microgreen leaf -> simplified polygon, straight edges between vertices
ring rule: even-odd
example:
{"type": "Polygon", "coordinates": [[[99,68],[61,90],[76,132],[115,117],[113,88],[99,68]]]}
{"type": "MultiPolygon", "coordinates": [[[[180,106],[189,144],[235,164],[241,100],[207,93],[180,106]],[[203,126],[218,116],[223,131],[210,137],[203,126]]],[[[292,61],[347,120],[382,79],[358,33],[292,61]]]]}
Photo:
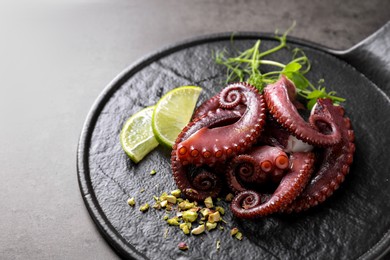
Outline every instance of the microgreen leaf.
{"type": "Polygon", "coordinates": [[[296,62],[289,62],[291,63],[287,64],[283,71],[285,72],[289,71],[290,72],[294,72],[299,71],[302,67],[302,65],[296,62]]]}

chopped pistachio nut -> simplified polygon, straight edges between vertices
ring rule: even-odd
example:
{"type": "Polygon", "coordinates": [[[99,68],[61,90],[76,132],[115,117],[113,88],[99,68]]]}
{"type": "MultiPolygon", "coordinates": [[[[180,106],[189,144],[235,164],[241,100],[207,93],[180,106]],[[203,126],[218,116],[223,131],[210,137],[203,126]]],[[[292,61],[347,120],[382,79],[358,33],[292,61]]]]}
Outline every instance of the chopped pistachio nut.
{"type": "Polygon", "coordinates": [[[173,218],[169,219],[168,218],[167,223],[170,225],[179,226],[178,218],[176,217],[173,218]]]}
{"type": "Polygon", "coordinates": [[[177,198],[177,203],[180,203],[184,201],[185,200],[181,198],[177,198]]]}
{"type": "Polygon", "coordinates": [[[208,208],[212,208],[213,206],[213,202],[211,197],[207,197],[204,201],[205,206],[208,208]]]}
{"type": "Polygon", "coordinates": [[[166,198],[166,199],[169,203],[176,204],[176,200],[177,200],[175,196],[171,195],[167,195],[166,198]]]}
{"type": "Polygon", "coordinates": [[[221,221],[221,219],[219,211],[215,211],[214,213],[209,214],[208,219],[209,222],[212,223],[221,221]]]}
{"type": "Polygon", "coordinates": [[[153,197],[156,202],[159,201],[159,197],[155,196],[153,196],[153,197]]]}
{"type": "Polygon", "coordinates": [[[171,191],[171,194],[176,197],[178,197],[182,194],[181,193],[180,189],[176,189],[176,190],[171,191]]]}
{"type": "Polygon", "coordinates": [[[182,216],[184,221],[188,222],[192,222],[196,221],[197,217],[198,219],[198,214],[196,212],[189,210],[185,211],[184,211],[182,216]]]}
{"type": "Polygon", "coordinates": [[[234,196],[232,193],[230,193],[226,195],[225,200],[227,202],[231,202],[233,200],[234,196]]]}
{"type": "Polygon", "coordinates": [[[189,249],[188,248],[188,247],[186,243],[184,242],[180,242],[178,245],[178,247],[179,249],[184,251],[189,249]]]}
{"type": "Polygon", "coordinates": [[[200,224],[204,224],[204,221],[200,220],[202,221],[197,222],[200,224]]]}
{"type": "Polygon", "coordinates": [[[155,175],[156,173],[156,171],[155,170],[151,170],[150,173],[151,175],[155,175]]]}
{"type": "Polygon", "coordinates": [[[184,200],[186,201],[182,201],[181,204],[180,202],[178,206],[180,210],[187,210],[192,208],[196,206],[195,205],[194,203],[190,203],[188,200],[184,200]]]}
{"type": "Polygon", "coordinates": [[[164,191],[160,197],[160,201],[166,200],[166,196],[167,196],[169,195],[165,192],[164,191]]]}
{"type": "Polygon", "coordinates": [[[142,193],[146,190],[143,188],[139,191],[142,193]]]}
{"type": "Polygon", "coordinates": [[[165,208],[167,206],[168,202],[167,200],[164,200],[160,202],[161,207],[165,208]]]}
{"type": "Polygon", "coordinates": [[[216,242],[216,246],[217,252],[220,248],[220,242],[219,238],[216,242]]]}
{"type": "Polygon", "coordinates": [[[135,205],[135,201],[134,197],[131,198],[127,200],[128,205],[133,207],[135,205]]]}
{"type": "Polygon", "coordinates": [[[205,230],[205,225],[203,224],[204,225],[199,225],[198,227],[193,229],[191,232],[191,234],[196,235],[203,233],[205,230]]]}
{"type": "Polygon", "coordinates": [[[192,228],[188,226],[187,223],[183,223],[179,225],[180,229],[182,230],[185,235],[186,233],[186,235],[190,233],[190,228],[192,228]]]}
{"type": "Polygon", "coordinates": [[[221,225],[219,225],[219,229],[222,230],[224,230],[224,227],[221,225]]]}
{"type": "Polygon", "coordinates": [[[207,208],[202,208],[200,211],[200,212],[204,217],[208,217],[208,216],[211,212],[211,210],[207,208]]]}
{"type": "Polygon", "coordinates": [[[161,209],[161,205],[159,203],[155,203],[152,207],[159,210],[161,209]]]}
{"type": "Polygon", "coordinates": [[[138,209],[142,212],[146,212],[149,208],[149,204],[147,203],[143,205],[138,209]]]}
{"type": "Polygon", "coordinates": [[[169,218],[168,214],[167,216],[166,214],[163,218],[164,220],[168,220],[169,218]]]}
{"type": "Polygon", "coordinates": [[[234,227],[236,228],[231,229],[230,233],[232,237],[233,236],[235,235],[239,232],[238,228],[234,227]]]}
{"type": "Polygon", "coordinates": [[[213,223],[207,222],[206,225],[207,230],[209,231],[216,228],[217,227],[217,223],[213,223]]]}
{"type": "Polygon", "coordinates": [[[242,240],[243,236],[241,232],[237,232],[235,235],[235,238],[239,240],[242,240]]]}
{"type": "Polygon", "coordinates": [[[223,208],[219,206],[218,206],[215,208],[220,214],[224,215],[225,211],[224,208],[223,208]]]}

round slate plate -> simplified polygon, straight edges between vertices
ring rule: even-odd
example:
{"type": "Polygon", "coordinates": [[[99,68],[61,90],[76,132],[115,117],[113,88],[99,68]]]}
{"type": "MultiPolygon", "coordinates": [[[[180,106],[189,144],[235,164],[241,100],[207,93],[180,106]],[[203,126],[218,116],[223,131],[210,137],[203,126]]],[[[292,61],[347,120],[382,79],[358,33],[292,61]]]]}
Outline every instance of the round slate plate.
{"type": "MultiPolygon", "coordinates": [[[[390,145],[389,98],[364,76],[348,64],[324,51],[320,47],[297,40],[290,40],[289,46],[302,48],[312,62],[312,70],[308,76],[313,81],[324,78],[328,89],[336,90],[339,95],[347,98],[345,105],[347,115],[351,118],[356,136],[356,154],[349,175],[336,193],[323,204],[306,212],[294,215],[277,215],[253,221],[243,221],[233,218],[229,209],[225,216],[226,221],[225,230],[215,230],[197,237],[184,235],[178,228],[170,227],[162,219],[166,212],[151,209],[145,214],[138,210],[139,205],[147,202],[153,206],[153,196],[176,188],[171,176],[169,150],[159,147],[137,165],[131,162],[122,150],[119,140],[119,134],[123,124],[129,116],[147,106],[155,104],[164,93],[180,85],[198,85],[204,88],[200,103],[222,89],[225,75],[224,68],[214,63],[212,53],[226,48],[231,51],[235,48],[243,50],[253,45],[257,38],[262,38],[262,48],[269,48],[278,44],[270,35],[251,33],[242,33],[235,36],[234,46],[230,41],[230,34],[211,36],[182,43],[153,54],[127,69],[111,82],[97,100],[88,116],[81,135],[78,151],[78,175],[82,196],[91,215],[103,235],[120,256],[127,258],[146,259],[354,259],[373,259],[384,253],[390,245],[390,207],[389,176],[390,162],[386,150],[390,145]],[[237,227],[244,233],[244,239],[239,241],[230,237],[229,232],[231,227],[237,227]],[[190,246],[188,251],[178,251],[177,244],[183,240],[190,246]],[[128,197],[135,197],[138,204],[134,208],[127,206],[128,197]],[[216,248],[216,240],[220,240],[220,250],[216,248]],[[155,169],[158,173],[153,176],[148,173],[155,169]]],[[[268,58],[285,61],[290,57],[290,52],[284,50],[268,58]]],[[[227,209],[227,205],[219,202],[227,209]]]]}

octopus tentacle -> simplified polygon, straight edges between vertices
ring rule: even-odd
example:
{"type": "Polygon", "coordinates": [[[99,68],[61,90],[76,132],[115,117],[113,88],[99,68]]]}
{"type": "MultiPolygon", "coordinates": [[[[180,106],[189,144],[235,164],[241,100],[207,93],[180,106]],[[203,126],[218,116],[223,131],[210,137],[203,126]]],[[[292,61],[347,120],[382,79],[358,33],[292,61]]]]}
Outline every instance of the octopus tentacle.
{"type": "MultiPolygon", "coordinates": [[[[344,111],[341,107],[333,105],[330,99],[319,99],[313,113],[316,115],[320,115],[323,113],[330,113],[334,119],[335,122],[341,130],[341,142],[336,145],[326,148],[324,148],[323,157],[317,172],[314,173],[312,179],[302,193],[286,210],[288,213],[292,211],[297,212],[307,209],[320,203],[333,194],[333,193],[344,180],[345,176],[348,172],[353,160],[353,155],[355,150],[354,139],[354,133],[351,127],[350,119],[343,117],[344,111]]],[[[318,129],[324,132],[329,131],[326,125],[322,125],[317,122],[318,129]]]]}
{"type": "Polygon", "coordinates": [[[267,195],[261,195],[253,191],[244,191],[238,194],[233,200],[231,204],[231,209],[234,215],[239,218],[250,219],[282,211],[284,209],[300,194],[309,180],[313,170],[313,166],[315,157],[313,153],[302,153],[298,152],[291,155],[292,165],[290,171],[284,176],[279,185],[272,195],[263,202],[261,198],[267,195]]]}
{"type": "MultiPolygon", "coordinates": [[[[220,108],[221,108],[220,103],[220,93],[219,93],[208,100],[207,100],[198,107],[193,114],[192,119],[195,119],[200,117],[210,112],[210,111],[214,111],[220,108]]],[[[241,115],[245,112],[246,108],[246,105],[242,104],[239,104],[233,109],[238,112],[237,113],[241,115]]]]}
{"type": "Polygon", "coordinates": [[[259,147],[254,147],[247,152],[234,158],[229,164],[226,171],[226,176],[227,182],[231,190],[236,193],[246,190],[245,184],[264,184],[267,180],[280,181],[286,169],[290,167],[289,160],[286,153],[279,148],[270,146],[261,146],[259,147]]]}
{"type": "MultiPolygon", "coordinates": [[[[201,169],[199,173],[193,173],[192,170],[191,165],[184,165],[179,162],[173,158],[172,163],[173,176],[177,186],[186,196],[189,199],[200,201],[210,196],[214,198],[218,196],[222,188],[222,181],[218,175],[212,172],[205,169],[201,169]]],[[[172,158],[176,155],[172,153],[172,158]]]]}
{"type": "Polygon", "coordinates": [[[285,77],[283,75],[280,80],[273,84],[268,85],[264,90],[264,97],[268,107],[269,111],[278,122],[295,136],[299,139],[307,143],[318,146],[330,146],[340,142],[341,138],[340,129],[329,114],[322,114],[321,117],[316,118],[316,120],[320,120],[331,127],[331,132],[328,134],[324,134],[318,131],[311,125],[306,122],[299,114],[292,101],[294,93],[291,89],[296,87],[285,77]]]}
{"type": "Polygon", "coordinates": [[[177,157],[177,144],[186,139],[204,126],[213,125],[225,124],[226,122],[237,121],[241,116],[234,111],[224,110],[210,111],[208,114],[196,119],[187,125],[179,135],[173,147],[171,155],[171,166],[175,182],[178,187],[189,199],[198,200],[203,200],[209,196],[216,197],[219,193],[221,189],[221,179],[214,173],[209,170],[204,169],[193,178],[191,178],[191,171],[193,167],[186,161],[180,161],[177,157]]]}
{"type": "MultiPolygon", "coordinates": [[[[265,120],[265,103],[263,98],[254,87],[244,83],[235,83],[228,86],[223,92],[225,96],[229,96],[229,92],[234,92],[227,101],[231,100],[234,104],[243,103],[246,105],[246,109],[241,118],[232,124],[224,125],[217,125],[213,123],[206,125],[207,118],[215,117],[208,113],[201,119],[203,127],[199,129],[198,123],[196,122],[190,126],[183,130],[183,132],[191,132],[191,135],[187,134],[185,139],[177,143],[177,159],[183,162],[199,165],[205,164],[212,165],[219,161],[224,161],[228,158],[241,153],[250,147],[256,141],[262,130],[265,120]],[[197,131],[190,130],[195,127],[197,131]],[[236,101],[238,98],[239,102],[236,101]]],[[[233,108],[228,102],[221,105],[226,107],[233,108]]]]}
{"type": "Polygon", "coordinates": [[[253,182],[262,183],[266,181],[267,176],[266,172],[262,171],[261,167],[257,161],[253,156],[247,154],[243,154],[236,157],[230,162],[226,172],[226,177],[229,187],[234,193],[238,193],[246,190],[245,185],[243,185],[243,182],[253,182]]]}

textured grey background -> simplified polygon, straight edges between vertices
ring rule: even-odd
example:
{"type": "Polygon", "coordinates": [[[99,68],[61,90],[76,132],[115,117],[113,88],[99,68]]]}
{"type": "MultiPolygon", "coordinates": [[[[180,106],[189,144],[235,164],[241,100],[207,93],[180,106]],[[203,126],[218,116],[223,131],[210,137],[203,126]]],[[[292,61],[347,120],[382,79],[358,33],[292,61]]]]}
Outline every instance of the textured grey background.
{"type": "Polygon", "coordinates": [[[390,2],[385,0],[361,1],[274,1],[201,1],[195,0],[179,1],[72,1],[48,1],[22,2],[0,1],[0,218],[0,259],[116,259],[117,257],[98,232],[86,210],[79,191],[76,174],[76,153],[78,138],[85,118],[92,104],[105,85],[125,67],[147,54],[170,44],[195,36],[224,31],[253,31],[272,32],[277,28],[284,30],[296,19],[297,25],[291,35],[338,49],[345,49],[365,38],[390,19],[390,2]]]}

